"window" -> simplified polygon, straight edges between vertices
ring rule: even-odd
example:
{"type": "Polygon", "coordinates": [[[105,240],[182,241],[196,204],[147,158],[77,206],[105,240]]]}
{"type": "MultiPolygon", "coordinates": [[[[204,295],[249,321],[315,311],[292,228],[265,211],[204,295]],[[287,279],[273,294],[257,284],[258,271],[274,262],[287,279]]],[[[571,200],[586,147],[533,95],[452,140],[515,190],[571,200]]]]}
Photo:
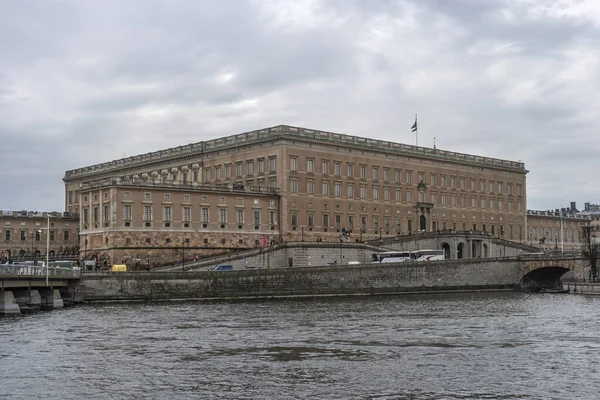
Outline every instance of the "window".
{"type": "Polygon", "coordinates": [[[366,166],[362,165],[360,167],[360,178],[362,179],[366,179],[366,166]]]}
{"type": "Polygon", "coordinates": [[[296,157],[292,157],[290,160],[290,170],[293,171],[297,171],[297,159],[296,157]]]}
{"type": "Polygon", "coordinates": [[[165,193],[164,196],[164,200],[166,201],[170,201],[171,199],[171,195],[169,193],[165,193]]]}
{"type": "Polygon", "coordinates": [[[297,193],[297,183],[298,183],[296,179],[292,179],[290,183],[291,183],[290,188],[291,193],[297,193]]]}
{"type": "Polygon", "coordinates": [[[169,206],[164,206],[163,209],[163,220],[166,221],[171,221],[172,219],[172,208],[169,206]]]}
{"type": "Polygon", "coordinates": [[[408,171],[406,172],[407,184],[412,184],[412,171],[408,171]]]}
{"type": "Polygon", "coordinates": [[[341,163],[339,162],[335,162],[334,167],[334,172],[336,176],[340,176],[341,174],[341,163]]]}
{"type": "Polygon", "coordinates": [[[406,197],[406,201],[408,202],[412,202],[412,194],[410,190],[408,192],[407,190],[406,197]]]}
{"type": "Polygon", "coordinates": [[[471,207],[473,208],[476,208],[476,196],[472,196],[471,201],[472,199],[471,203],[471,207]]]}
{"type": "Polygon", "coordinates": [[[21,231],[20,232],[20,237],[21,241],[26,241],[27,239],[27,234],[25,230],[21,231]]]}
{"type": "Polygon", "coordinates": [[[131,192],[124,192],[124,198],[126,199],[130,199],[131,197],[131,192]]]}
{"type": "Polygon", "coordinates": [[[425,182],[424,172],[419,172],[418,174],[419,176],[419,180],[417,181],[421,182],[425,182]]]}
{"type": "Polygon", "coordinates": [[[452,206],[456,206],[457,204],[457,196],[454,194],[452,194],[451,197],[451,204],[452,206]]]}
{"type": "Polygon", "coordinates": [[[36,230],[35,233],[35,240],[39,242],[41,239],[41,232],[38,230],[36,230]]]}
{"type": "Polygon", "coordinates": [[[324,196],[329,195],[328,191],[328,187],[329,187],[327,182],[323,182],[322,185],[322,195],[324,196]]]}
{"type": "Polygon", "coordinates": [[[244,211],[243,209],[240,209],[236,210],[236,221],[238,225],[240,225],[244,224],[244,211]]]}
{"type": "Polygon", "coordinates": [[[485,192],[486,185],[485,180],[481,180],[480,182],[480,186],[481,192],[485,192]]]}
{"type": "Polygon", "coordinates": [[[475,189],[476,181],[475,179],[471,179],[471,190],[473,191],[477,190],[475,189]]]}
{"type": "Polygon", "coordinates": [[[263,174],[264,172],[264,159],[259,159],[258,162],[258,172],[259,174],[263,174]]]}
{"type": "Polygon", "coordinates": [[[103,218],[104,221],[109,221],[110,219],[110,207],[109,205],[105,205],[104,207],[103,218]]]}
{"type": "Polygon", "coordinates": [[[441,177],[441,186],[442,188],[446,188],[447,183],[446,181],[446,177],[447,176],[443,175],[441,177]]]}
{"type": "Polygon", "coordinates": [[[401,170],[395,170],[395,183],[400,184],[401,182],[401,170]]]}
{"type": "Polygon", "coordinates": [[[367,187],[361,185],[360,188],[360,198],[362,199],[366,199],[367,195],[367,187]]]}
{"type": "Polygon", "coordinates": [[[348,177],[353,177],[353,164],[348,164],[347,167],[347,173],[348,177]]]}
{"type": "Polygon", "coordinates": [[[377,167],[373,167],[372,170],[373,176],[373,180],[379,180],[379,168],[377,167]]]}
{"type": "Polygon", "coordinates": [[[395,221],[396,227],[396,232],[397,234],[401,234],[402,230],[401,229],[401,217],[396,217],[395,221]]]}
{"type": "Polygon", "coordinates": [[[502,182],[498,182],[498,193],[501,193],[499,194],[503,193],[503,184],[502,182]]]}
{"type": "Polygon", "coordinates": [[[456,178],[455,176],[451,176],[450,179],[450,187],[452,188],[456,188],[456,178]]]}
{"type": "Polygon", "coordinates": [[[508,195],[512,195],[513,194],[512,189],[512,185],[513,184],[509,183],[507,184],[508,194],[508,195]]]}
{"type": "Polygon", "coordinates": [[[310,159],[308,159],[307,162],[307,172],[312,173],[314,172],[314,160],[310,159]]]}
{"type": "Polygon", "coordinates": [[[436,193],[432,193],[431,196],[431,203],[435,205],[436,203],[437,205],[437,195],[436,193]]]}
{"type": "Polygon", "coordinates": [[[152,219],[152,206],[145,205],[144,207],[144,211],[143,218],[145,221],[151,221],[152,219]]]}
{"type": "Polygon", "coordinates": [[[447,197],[445,193],[442,193],[441,196],[441,203],[442,205],[446,205],[447,203],[447,197]]]}
{"type": "Polygon", "coordinates": [[[314,225],[314,214],[308,214],[307,217],[307,223],[308,227],[312,228],[314,225]]]}
{"type": "Polygon", "coordinates": [[[522,211],[522,204],[521,200],[518,200],[517,203],[517,211],[520,211],[518,212],[522,211]]]}
{"type": "Polygon", "coordinates": [[[269,171],[272,172],[276,171],[276,158],[274,157],[270,157],[269,160],[269,171]]]}
{"type": "Polygon", "coordinates": [[[270,221],[270,225],[276,225],[277,222],[276,217],[276,213],[275,211],[271,211],[269,212],[270,216],[269,221],[270,221]]]}
{"type": "Polygon", "coordinates": [[[227,179],[231,178],[231,166],[230,164],[226,164],[225,167],[225,179],[227,179]]]}
{"type": "Polygon", "coordinates": [[[498,208],[499,210],[503,210],[503,202],[500,198],[498,201],[498,208]]]}
{"type": "Polygon", "coordinates": [[[328,162],[327,160],[323,160],[322,163],[322,174],[324,175],[328,175],[328,162]]]}
{"type": "Polygon", "coordinates": [[[219,223],[221,224],[225,224],[227,221],[227,209],[223,208],[219,208],[219,223]]]}
{"type": "Polygon", "coordinates": [[[353,224],[354,218],[352,215],[349,215],[348,218],[348,228],[352,229],[353,228],[353,224]]]}
{"type": "Polygon", "coordinates": [[[123,220],[126,221],[131,221],[132,215],[132,206],[130,205],[124,205],[123,214],[123,220]]]}
{"type": "Polygon", "coordinates": [[[373,220],[374,232],[378,232],[380,231],[379,222],[379,218],[377,217],[373,217],[373,220]]]}
{"type": "Polygon", "coordinates": [[[517,185],[517,194],[518,196],[522,196],[522,185],[518,184],[517,185]]]}
{"type": "Polygon", "coordinates": [[[314,181],[310,180],[308,180],[307,183],[307,194],[314,194],[314,181]]]}
{"type": "Polygon", "coordinates": [[[50,241],[55,241],[55,233],[57,233],[53,230],[51,230],[50,233],[50,241]]]}
{"type": "Polygon", "coordinates": [[[323,225],[324,229],[327,229],[329,226],[329,214],[323,214],[323,225]]]}
{"type": "Polygon", "coordinates": [[[422,191],[420,191],[419,194],[419,202],[425,202],[425,193],[422,191]]]}
{"type": "Polygon", "coordinates": [[[198,182],[198,170],[194,170],[193,173],[193,180],[194,182],[198,182]]]}
{"type": "Polygon", "coordinates": [[[466,199],[465,195],[461,195],[461,207],[464,207],[462,208],[466,207],[466,199]]]}
{"type": "Polygon", "coordinates": [[[207,207],[202,207],[201,210],[201,222],[206,223],[210,222],[209,221],[209,208],[207,207]]]}
{"type": "Polygon", "coordinates": [[[183,207],[183,221],[186,222],[190,222],[191,220],[191,208],[189,207],[183,207]]]}
{"type": "Polygon", "coordinates": [[[354,187],[353,185],[349,185],[348,188],[348,198],[353,198],[354,196],[354,187]]]}
{"type": "Polygon", "coordinates": [[[482,197],[480,200],[481,200],[481,208],[484,209],[485,209],[486,203],[486,199],[482,197]]]}
{"type": "Polygon", "coordinates": [[[5,241],[11,241],[11,231],[9,230],[5,230],[5,241]]]}
{"type": "Polygon", "coordinates": [[[335,183],[335,187],[334,185],[335,191],[335,195],[336,197],[340,197],[341,195],[341,184],[339,183],[335,183]]]}
{"type": "Polygon", "coordinates": [[[184,194],[183,196],[183,200],[186,201],[190,201],[190,195],[188,194],[184,194]]]}
{"type": "Polygon", "coordinates": [[[259,226],[261,223],[261,211],[259,210],[253,210],[253,223],[255,226],[259,226]]]}
{"type": "Polygon", "coordinates": [[[186,172],[184,172],[183,175],[183,183],[186,184],[187,184],[188,177],[188,173],[186,172]]]}
{"type": "Polygon", "coordinates": [[[242,175],[242,164],[241,162],[237,162],[236,165],[236,177],[241,177],[242,175]]]}
{"type": "Polygon", "coordinates": [[[253,175],[253,161],[250,160],[246,162],[246,171],[247,175],[253,175]]]}
{"type": "Polygon", "coordinates": [[[431,174],[431,185],[432,187],[436,185],[436,176],[435,174],[431,174]]]}
{"type": "Polygon", "coordinates": [[[293,226],[297,226],[298,216],[297,217],[297,212],[292,212],[291,215],[291,225],[293,226]]]}
{"type": "Polygon", "coordinates": [[[221,178],[221,166],[215,166],[215,178],[216,180],[220,180],[221,178]]]}
{"type": "Polygon", "coordinates": [[[401,200],[401,191],[400,189],[396,189],[395,192],[395,200],[396,202],[400,202],[401,200]]]}
{"type": "MultiPolygon", "coordinates": [[[[489,208],[490,210],[494,210],[495,208],[495,202],[493,198],[490,198],[489,201],[489,208]]],[[[491,186],[490,187],[491,189],[491,186]]]]}
{"type": "Polygon", "coordinates": [[[63,241],[67,242],[69,241],[69,237],[70,235],[68,230],[64,230],[66,231],[63,231],[63,241]]]}
{"type": "Polygon", "coordinates": [[[99,219],[99,208],[97,207],[93,207],[93,223],[97,223],[99,219]]]}
{"type": "Polygon", "coordinates": [[[385,182],[389,182],[390,178],[390,173],[389,168],[384,168],[383,171],[383,179],[385,182]]]}
{"type": "Polygon", "coordinates": [[[384,201],[389,201],[390,199],[390,194],[389,189],[390,188],[386,187],[384,189],[384,201]]]}
{"type": "Polygon", "coordinates": [[[89,222],[89,208],[85,207],[83,210],[83,220],[84,224],[88,224],[89,222]]]}
{"type": "Polygon", "coordinates": [[[379,194],[378,196],[379,190],[379,188],[378,187],[374,187],[373,190],[373,200],[378,200],[379,198],[379,194]]]}
{"type": "Polygon", "coordinates": [[[335,228],[337,229],[341,229],[341,215],[336,214],[335,217],[335,228]]]}
{"type": "Polygon", "coordinates": [[[464,178],[460,178],[460,189],[465,190],[466,188],[466,179],[464,178]]]}
{"type": "Polygon", "coordinates": [[[489,191],[490,193],[494,193],[494,181],[489,181],[489,191]]]}

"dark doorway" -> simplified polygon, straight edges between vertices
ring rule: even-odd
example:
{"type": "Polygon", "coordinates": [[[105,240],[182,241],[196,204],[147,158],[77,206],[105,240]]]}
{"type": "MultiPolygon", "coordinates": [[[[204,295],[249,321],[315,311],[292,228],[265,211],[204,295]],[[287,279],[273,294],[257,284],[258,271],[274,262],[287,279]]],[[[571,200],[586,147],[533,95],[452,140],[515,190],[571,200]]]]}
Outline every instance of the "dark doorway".
{"type": "Polygon", "coordinates": [[[457,247],[457,257],[458,259],[462,259],[464,256],[464,245],[463,243],[459,243],[457,247]]]}
{"type": "Polygon", "coordinates": [[[450,259],[450,245],[447,243],[443,243],[442,246],[442,250],[444,251],[445,259],[450,259]]]}
{"type": "Polygon", "coordinates": [[[423,215],[421,215],[420,218],[420,231],[426,231],[426,217],[423,215]]]}

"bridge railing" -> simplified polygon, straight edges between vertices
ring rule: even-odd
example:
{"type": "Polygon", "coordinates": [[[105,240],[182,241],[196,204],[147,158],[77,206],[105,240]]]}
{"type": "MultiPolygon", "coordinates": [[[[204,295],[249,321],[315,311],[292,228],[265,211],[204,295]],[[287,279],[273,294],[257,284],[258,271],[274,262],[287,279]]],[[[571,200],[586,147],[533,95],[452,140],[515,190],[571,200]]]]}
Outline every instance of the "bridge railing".
{"type": "Polygon", "coordinates": [[[53,278],[81,278],[81,271],[77,269],[53,268],[52,267],[48,268],[41,266],[10,264],[0,264],[0,277],[45,277],[47,275],[53,278]]]}

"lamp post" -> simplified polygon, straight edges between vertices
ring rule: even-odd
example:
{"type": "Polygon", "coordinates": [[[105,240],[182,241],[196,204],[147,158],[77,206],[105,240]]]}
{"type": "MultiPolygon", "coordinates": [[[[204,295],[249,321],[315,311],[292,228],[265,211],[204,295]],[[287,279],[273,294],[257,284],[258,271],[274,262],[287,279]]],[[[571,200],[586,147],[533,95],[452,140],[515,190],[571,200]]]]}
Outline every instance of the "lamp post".
{"type": "Polygon", "coordinates": [[[50,225],[50,217],[48,217],[47,220],[47,230],[46,251],[46,287],[48,286],[49,276],[49,254],[50,234],[50,229],[49,231],[50,225]]]}

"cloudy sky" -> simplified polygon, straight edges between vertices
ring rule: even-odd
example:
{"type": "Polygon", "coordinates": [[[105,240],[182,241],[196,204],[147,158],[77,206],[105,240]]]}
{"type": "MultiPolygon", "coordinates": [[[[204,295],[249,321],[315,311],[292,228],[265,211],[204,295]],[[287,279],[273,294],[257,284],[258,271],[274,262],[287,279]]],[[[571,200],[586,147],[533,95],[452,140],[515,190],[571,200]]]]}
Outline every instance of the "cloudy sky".
{"type": "Polygon", "coordinates": [[[52,1],[0,0],[0,209],[52,211],[64,208],[64,188],[62,179],[66,170],[147,152],[280,124],[287,124],[413,144],[416,138],[410,131],[415,112],[419,114],[419,145],[433,147],[434,136],[438,148],[525,162],[527,170],[528,209],[555,209],[576,200],[580,210],[585,202],[600,203],[599,167],[600,137],[597,133],[600,105],[600,2],[594,0],[329,0],[52,1]]]}

